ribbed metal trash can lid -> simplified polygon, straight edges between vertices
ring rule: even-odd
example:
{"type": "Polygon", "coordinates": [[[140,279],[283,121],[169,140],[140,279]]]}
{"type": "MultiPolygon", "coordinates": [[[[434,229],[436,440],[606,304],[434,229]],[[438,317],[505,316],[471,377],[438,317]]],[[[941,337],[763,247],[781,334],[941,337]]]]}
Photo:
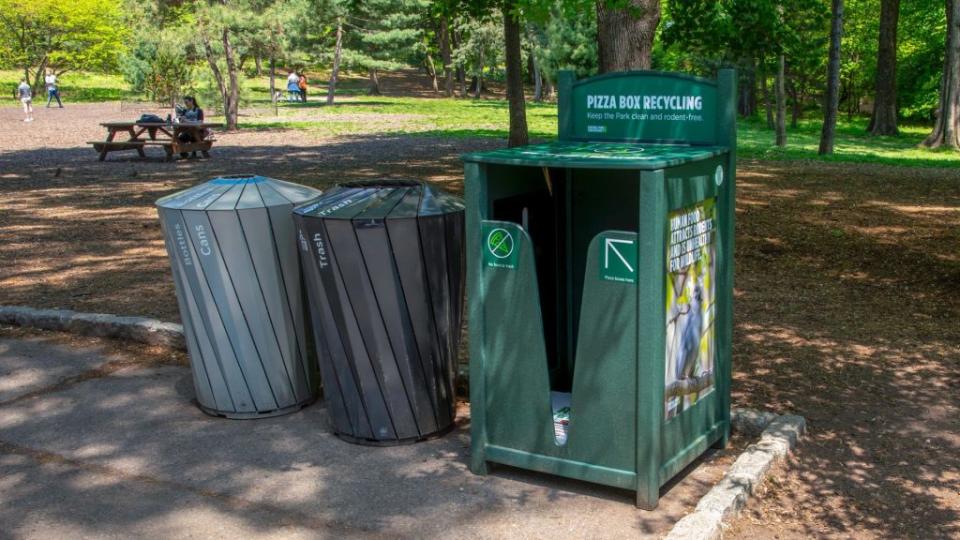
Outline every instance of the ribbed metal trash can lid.
{"type": "Polygon", "coordinates": [[[284,181],[257,175],[232,175],[215,178],[209,181],[164,197],[156,201],[156,207],[181,210],[211,211],[222,210],[230,211],[253,208],[270,207],[280,205],[296,205],[318,196],[321,191],[284,181]]]}
{"type": "Polygon", "coordinates": [[[390,219],[447,214],[464,211],[465,207],[461,199],[438,189],[424,182],[415,180],[376,180],[344,183],[326,192],[319,198],[307,204],[294,209],[294,213],[307,217],[316,217],[326,219],[390,219]]]}

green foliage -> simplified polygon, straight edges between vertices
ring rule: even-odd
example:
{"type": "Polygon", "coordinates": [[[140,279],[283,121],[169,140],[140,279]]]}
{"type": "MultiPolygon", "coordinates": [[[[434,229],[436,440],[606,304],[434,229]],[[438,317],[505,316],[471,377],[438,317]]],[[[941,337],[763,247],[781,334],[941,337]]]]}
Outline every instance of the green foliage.
{"type": "Polygon", "coordinates": [[[18,68],[33,75],[35,84],[42,82],[43,69],[49,68],[59,73],[74,70],[97,70],[104,71],[115,69],[126,31],[121,21],[119,5],[111,0],[73,0],[66,2],[55,0],[32,0],[28,2],[17,0],[0,0],[0,65],[18,68]]]}
{"type": "Polygon", "coordinates": [[[898,72],[897,81],[900,112],[903,117],[918,121],[932,121],[939,97],[939,88],[942,70],[946,32],[946,18],[942,0],[910,0],[901,3],[901,16],[898,29],[898,72]]]}
{"type": "Polygon", "coordinates": [[[581,77],[596,75],[598,67],[596,10],[588,7],[578,14],[570,14],[568,2],[557,0],[553,4],[546,22],[541,24],[532,23],[529,37],[530,45],[534,50],[541,68],[550,80],[555,80],[555,73],[560,70],[573,70],[581,77]]]}
{"type": "Polygon", "coordinates": [[[344,67],[372,71],[397,69],[414,61],[425,30],[424,16],[429,10],[429,2],[425,0],[358,0],[353,2],[347,14],[346,30],[343,54],[344,67]]]}
{"type": "Polygon", "coordinates": [[[136,92],[143,93],[156,102],[173,104],[191,88],[194,69],[187,55],[179,32],[167,30],[156,34],[140,34],[139,38],[132,43],[129,52],[122,57],[121,70],[126,80],[136,92]]]}
{"type": "Polygon", "coordinates": [[[473,76],[480,76],[487,67],[501,65],[503,61],[504,49],[502,23],[495,13],[488,12],[482,15],[469,16],[462,14],[453,21],[454,32],[461,37],[453,53],[454,64],[473,76]]]}
{"type": "MultiPolygon", "coordinates": [[[[75,71],[66,73],[58,79],[60,92],[65,102],[73,103],[82,102],[98,103],[112,101],[134,101],[140,94],[131,90],[122,77],[116,75],[75,71]]],[[[23,76],[22,70],[0,70],[0,88],[11,89],[15,87],[23,76]]],[[[4,93],[9,95],[9,91],[4,93]]]]}

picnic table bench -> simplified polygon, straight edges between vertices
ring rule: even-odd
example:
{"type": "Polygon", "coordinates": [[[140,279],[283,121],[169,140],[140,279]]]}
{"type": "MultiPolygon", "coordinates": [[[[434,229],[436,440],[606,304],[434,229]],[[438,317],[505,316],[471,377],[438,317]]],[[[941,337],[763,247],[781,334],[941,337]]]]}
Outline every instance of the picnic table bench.
{"type": "Polygon", "coordinates": [[[179,154],[183,155],[200,151],[205,158],[209,158],[209,151],[216,140],[206,136],[209,129],[222,127],[221,123],[208,123],[186,122],[175,123],[159,122],[105,122],[100,125],[107,129],[106,140],[89,142],[99,155],[99,160],[103,162],[109,152],[136,150],[140,157],[147,157],[143,149],[147,146],[159,146],[163,148],[168,161],[173,160],[175,155],[179,154]],[[114,140],[119,133],[129,134],[126,140],[114,140]]]}

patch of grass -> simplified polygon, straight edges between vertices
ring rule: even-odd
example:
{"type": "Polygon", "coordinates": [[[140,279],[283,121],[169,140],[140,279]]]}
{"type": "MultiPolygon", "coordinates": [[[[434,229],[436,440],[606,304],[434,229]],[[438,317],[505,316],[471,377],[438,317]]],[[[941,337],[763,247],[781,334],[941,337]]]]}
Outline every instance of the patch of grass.
{"type": "Polygon", "coordinates": [[[900,126],[901,135],[896,136],[873,137],[866,134],[868,119],[856,118],[851,121],[843,121],[838,124],[834,153],[830,156],[821,156],[817,154],[822,123],[818,120],[803,120],[795,128],[787,130],[787,147],[781,148],[774,145],[775,133],[766,128],[765,122],[758,120],[743,120],[738,123],[738,149],[739,157],[772,160],[806,159],[835,162],[856,162],[929,167],[960,167],[960,152],[949,150],[930,150],[918,146],[931,130],[929,126],[915,125],[900,126]]]}
{"type": "MultiPolygon", "coordinates": [[[[278,116],[249,118],[243,125],[257,130],[262,127],[300,129],[328,135],[360,135],[380,133],[466,138],[473,137],[505,138],[508,133],[508,111],[506,100],[441,99],[408,97],[353,96],[338,98],[336,105],[328,106],[319,101],[302,104],[281,104],[278,116]]],[[[866,134],[867,119],[858,118],[838,124],[834,155],[822,156],[817,155],[821,124],[819,120],[804,120],[795,128],[788,129],[788,145],[784,148],[775,147],[773,130],[768,130],[762,120],[749,119],[738,122],[738,153],[741,158],[771,160],[815,160],[831,162],[859,162],[928,167],[960,167],[960,153],[952,151],[934,151],[917,146],[930,131],[928,126],[907,125],[901,127],[901,135],[893,137],[871,137],[866,134]]],[[[554,139],[557,128],[556,104],[527,103],[527,119],[530,136],[534,139],[554,139]]]]}
{"type": "MultiPolygon", "coordinates": [[[[509,125],[507,103],[503,100],[444,99],[372,96],[338,97],[336,105],[328,106],[319,101],[302,104],[281,104],[279,116],[245,118],[244,126],[256,129],[263,126],[326,131],[344,133],[344,126],[353,126],[352,134],[390,133],[395,134],[425,134],[456,137],[506,137],[509,125]]],[[[551,104],[528,103],[527,110],[528,129],[532,138],[547,139],[555,137],[557,127],[556,106],[551,104]]]]}
{"type": "MultiPolygon", "coordinates": [[[[127,83],[120,75],[78,72],[67,72],[58,78],[61,97],[65,103],[118,101],[122,100],[131,101],[140,97],[131,92],[127,83]]],[[[0,70],[0,86],[3,90],[0,95],[11,100],[15,89],[22,77],[22,72],[17,70],[0,70]]],[[[41,95],[35,96],[35,103],[41,99],[46,100],[45,92],[41,95]]],[[[14,104],[9,100],[7,104],[14,104]]]]}

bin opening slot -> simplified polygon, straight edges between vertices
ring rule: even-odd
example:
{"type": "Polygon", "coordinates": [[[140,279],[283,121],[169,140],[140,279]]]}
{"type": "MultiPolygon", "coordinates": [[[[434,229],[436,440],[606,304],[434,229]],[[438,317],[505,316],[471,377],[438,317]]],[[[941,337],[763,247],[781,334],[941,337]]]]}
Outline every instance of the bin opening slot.
{"type": "Polygon", "coordinates": [[[532,240],[551,392],[567,394],[566,414],[569,421],[569,394],[572,388],[581,303],[591,301],[583,293],[589,246],[596,235],[606,230],[638,231],[639,193],[639,177],[636,171],[518,167],[492,167],[490,171],[493,191],[501,193],[499,197],[491,196],[490,219],[520,224],[532,240]]]}

